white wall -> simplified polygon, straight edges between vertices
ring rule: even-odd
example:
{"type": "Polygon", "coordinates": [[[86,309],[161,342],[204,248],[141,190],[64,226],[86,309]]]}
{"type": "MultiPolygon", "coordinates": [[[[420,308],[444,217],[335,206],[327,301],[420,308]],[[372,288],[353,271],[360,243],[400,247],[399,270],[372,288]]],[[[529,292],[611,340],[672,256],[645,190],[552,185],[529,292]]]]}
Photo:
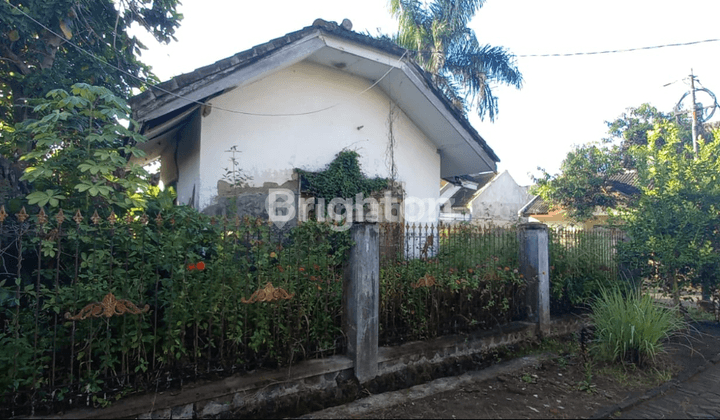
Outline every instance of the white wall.
{"type": "Polygon", "coordinates": [[[482,189],[471,203],[472,219],[474,223],[491,223],[497,225],[509,224],[518,222],[518,212],[532,197],[525,189],[517,184],[507,170],[496,177],[482,189]]]}
{"type": "MultiPolygon", "coordinates": [[[[248,86],[228,92],[210,101],[215,107],[210,114],[202,118],[201,130],[199,204],[200,210],[214,203],[218,194],[217,183],[230,163],[231,153],[224,152],[234,145],[242,152],[237,158],[242,168],[252,177],[251,186],[260,187],[268,181],[280,185],[290,180],[296,167],[312,171],[322,170],[343,149],[355,150],[360,154],[362,171],[368,176],[388,177],[390,173],[387,155],[390,100],[377,86],[359,97],[357,93],[367,88],[372,82],[334,69],[307,62],[302,62],[264,78],[248,86]],[[301,116],[268,117],[244,115],[221,110],[216,107],[260,113],[276,114],[306,112],[337,105],[328,110],[301,116]]],[[[396,141],[396,163],[399,180],[403,182],[407,196],[436,199],[439,193],[440,157],[435,147],[405,114],[398,110],[393,129],[396,141]]],[[[435,215],[426,215],[423,221],[437,220],[435,215]]]]}

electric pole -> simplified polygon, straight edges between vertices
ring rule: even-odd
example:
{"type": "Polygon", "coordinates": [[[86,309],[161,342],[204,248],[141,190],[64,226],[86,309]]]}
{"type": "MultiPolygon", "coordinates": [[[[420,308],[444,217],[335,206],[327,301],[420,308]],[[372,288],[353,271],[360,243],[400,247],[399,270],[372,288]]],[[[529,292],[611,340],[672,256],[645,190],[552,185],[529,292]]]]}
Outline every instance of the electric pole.
{"type": "Polygon", "coordinates": [[[690,79],[691,87],[692,111],[692,139],[694,156],[696,160],[698,155],[697,134],[697,108],[696,104],[695,83],[695,77],[693,73],[693,69],[691,69],[690,79]]]}

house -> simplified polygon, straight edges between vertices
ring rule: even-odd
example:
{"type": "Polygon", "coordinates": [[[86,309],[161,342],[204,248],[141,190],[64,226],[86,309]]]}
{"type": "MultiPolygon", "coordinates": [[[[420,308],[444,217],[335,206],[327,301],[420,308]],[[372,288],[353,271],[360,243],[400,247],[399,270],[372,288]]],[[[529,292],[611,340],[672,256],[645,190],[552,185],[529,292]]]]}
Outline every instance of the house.
{"type": "Polygon", "coordinates": [[[464,221],[485,226],[506,226],[526,221],[528,219],[518,215],[518,211],[531,199],[528,188],[517,184],[507,170],[499,174],[491,173],[484,173],[473,175],[468,175],[451,179],[441,188],[440,195],[441,199],[447,198],[451,204],[443,207],[440,216],[440,220],[448,222],[464,221]]]}
{"type": "MultiPolygon", "coordinates": [[[[546,224],[551,227],[590,230],[607,226],[609,215],[604,209],[596,208],[593,213],[593,217],[583,222],[577,222],[568,218],[565,211],[561,208],[553,208],[539,196],[534,196],[518,213],[520,217],[527,217],[529,222],[537,222],[546,224]]],[[[628,202],[628,199],[641,193],[639,179],[637,171],[633,170],[629,170],[622,173],[610,176],[607,181],[607,191],[618,196],[621,202],[628,202]]]]}
{"type": "Polygon", "coordinates": [[[319,19],[311,25],[152,87],[130,100],[133,114],[148,142],[140,146],[148,153],[141,162],[161,161],[161,182],[176,187],[178,203],[190,205],[209,214],[222,214],[230,204],[240,213],[268,216],[267,205],[277,198],[270,193],[279,189],[290,194],[290,200],[299,200],[300,183],[296,168],[308,171],[321,171],[343,150],[357,151],[365,176],[391,178],[401,185],[404,196],[400,209],[420,222],[437,222],[438,180],[480,172],[495,172],[499,158],[465,118],[432,83],[430,75],[413,62],[409,52],[388,41],[353,32],[347,19],[340,24],[319,19]]]}

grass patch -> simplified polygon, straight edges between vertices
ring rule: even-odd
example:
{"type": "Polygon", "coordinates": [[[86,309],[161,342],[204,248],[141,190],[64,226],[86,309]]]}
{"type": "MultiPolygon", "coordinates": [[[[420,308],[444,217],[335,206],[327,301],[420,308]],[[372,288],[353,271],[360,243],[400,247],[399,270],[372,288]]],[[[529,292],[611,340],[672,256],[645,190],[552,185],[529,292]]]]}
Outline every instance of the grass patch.
{"type": "Polygon", "coordinates": [[[648,369],[639,369],[635,364],[627,364],[623,365],[617,364],[606,364],[597,369],[597,374],[608,378],[622,385],[634,388],[644,388],[657,386],[662,384],[671,380],[674,373],[676,373],[672,368],[668,367],[661,368],[655,367],[648,369]]]}
{"type": "Polygon", "coordinates": [[[634,290],[623,292],[618,289],[608,290],[604,289],[592,304],[591,322],[595,325],[595,338],[592,348],[594,354],[600,360],[615,362],[629,362],[641,366],[648,362],[655,362],[657,355],[663,351],[662,340],[669,337],[673,332],[681,330],[684,324],[676,308],[670,308],[659,305],[650,295],[634,290]]]}
{"type": "Polygon", "coordinates": [[[687,307],[687,314],[690,319],[694,322],[707,321],[716,321],[715,314],[706,311],[693,305],[687,307]]]}

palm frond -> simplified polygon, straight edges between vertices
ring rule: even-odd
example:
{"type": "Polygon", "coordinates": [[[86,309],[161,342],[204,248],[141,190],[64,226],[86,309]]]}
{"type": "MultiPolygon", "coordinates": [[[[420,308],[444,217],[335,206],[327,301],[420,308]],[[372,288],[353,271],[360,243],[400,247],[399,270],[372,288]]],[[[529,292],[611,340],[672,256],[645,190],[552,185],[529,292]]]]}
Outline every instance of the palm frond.
{"type": "Polygon", "coordinates": [[[478,115],[482,118],[487,114],[492,122],[497,114],[497,99],[492,92],[491,84],[500,83],[521,88],[523,79],[515,63],[515,56],[502,47],[494,47],[487,45],[480,45],[474,32],[466,26],[479,8],[484,5],[485,0],[435,0],[428,6],[419,0],[390,0],[391,14],[399,20],[399,30],[396,38],[399,45],[414,51],[413,57],[418,64],[432,74],[439,88],[457,108],[466,111],[473,106],[477,108],[478,115]],[[463,105],[457,106],[460,101],[463,105]]]}

